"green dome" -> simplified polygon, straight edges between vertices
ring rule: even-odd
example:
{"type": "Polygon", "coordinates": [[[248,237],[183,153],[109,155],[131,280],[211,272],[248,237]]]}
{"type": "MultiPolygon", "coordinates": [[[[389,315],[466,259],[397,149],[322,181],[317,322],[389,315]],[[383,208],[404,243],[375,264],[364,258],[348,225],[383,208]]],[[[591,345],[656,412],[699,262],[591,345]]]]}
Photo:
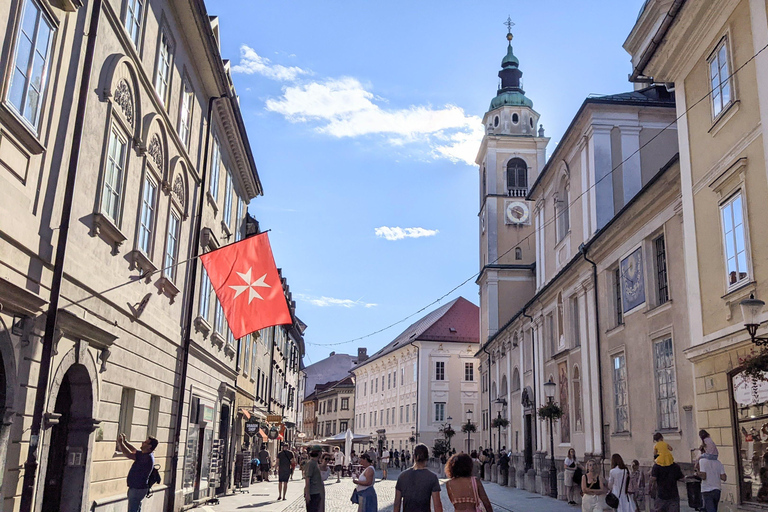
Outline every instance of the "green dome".
{"type": "Polygon", "coordinates": [[[517,90],[518,91],[506,91],[500,92],[497,96],[492,99],[490,106],[489,111],[504,106],[523,106],[533,108],[533,104],[531,100],[524,95],[521,91],[517,90]]]}
{"type": "Polygon", "coordinates": [[[519,65],[519,61],[515,55],[514,55],[512,46],[510,44],[506,55],[502,61],[501,65],[503,69],[504,68],[509,66],[513,66],[518,67],[519,65]]]}

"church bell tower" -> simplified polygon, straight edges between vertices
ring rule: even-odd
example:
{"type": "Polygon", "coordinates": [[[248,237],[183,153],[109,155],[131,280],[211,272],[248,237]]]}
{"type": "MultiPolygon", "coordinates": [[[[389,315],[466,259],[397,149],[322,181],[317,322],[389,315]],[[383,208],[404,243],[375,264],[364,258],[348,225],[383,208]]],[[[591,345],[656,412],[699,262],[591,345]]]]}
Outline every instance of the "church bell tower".
{"type": "Polygon", "coordinates": [[[479,166],[480,276],[477,281],[480,289],[481,331],[481,343],[488,339],[527,303],[535,292],[535,244],[533,203],[527,200],[528,191],[546,162],[546,149],[549,139],[545,137],[543,127],[538,125],[539,115],[533,108],[533,103],[522,88],[520,64],[513,51],[511,30],[513,23],[508,19],[508,47],[499,72],[500,85],[483,120],[485,132],[476,160],[479,166]]]}

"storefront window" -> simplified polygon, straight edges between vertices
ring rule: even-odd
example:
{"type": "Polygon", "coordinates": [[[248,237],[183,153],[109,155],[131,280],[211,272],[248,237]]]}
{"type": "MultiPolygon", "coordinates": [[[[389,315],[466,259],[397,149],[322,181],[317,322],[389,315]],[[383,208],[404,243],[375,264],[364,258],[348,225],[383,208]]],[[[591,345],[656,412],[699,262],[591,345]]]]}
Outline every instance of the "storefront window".
{"type": "Polygon", "coordinates": [[[735,429],[738,442],[738,468],[740,472],[739,480],[741,499],[742,503],[768,503],[768,381],[754,381],[739,374],[735,374],[732,378],[734,408],[737,424],[735,429]]]}

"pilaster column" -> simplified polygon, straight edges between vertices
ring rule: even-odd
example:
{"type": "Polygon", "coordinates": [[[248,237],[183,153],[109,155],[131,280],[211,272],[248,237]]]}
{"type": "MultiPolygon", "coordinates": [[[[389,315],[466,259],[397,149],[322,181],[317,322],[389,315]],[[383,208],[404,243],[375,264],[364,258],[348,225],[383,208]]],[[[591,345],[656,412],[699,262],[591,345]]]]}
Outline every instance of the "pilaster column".
{"type": "Polygon", "coordinates": [[[594,215],[596,219],[595,230],[600,229],[614,216],[613,186],[611,173],[612,169],[611,140],[611,126],[592,125],[587,132],[590,159],[588,171],[594,187],[589,192],[591,206],[595,211],[594,215]]]}
{"type": "Polygon", "coordinates": [[[641,164],[640,155],[640,126],[620,126],[622,159],[624,160],[622,164],[623,192],[623,204],[627,204],[642,188],[641,164]]]}

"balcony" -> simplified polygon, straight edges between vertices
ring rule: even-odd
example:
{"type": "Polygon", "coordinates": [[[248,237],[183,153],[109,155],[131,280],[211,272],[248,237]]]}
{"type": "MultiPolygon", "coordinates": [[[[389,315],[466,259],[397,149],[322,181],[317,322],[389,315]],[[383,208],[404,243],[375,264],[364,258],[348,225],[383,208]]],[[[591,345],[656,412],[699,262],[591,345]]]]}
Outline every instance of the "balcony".
{"type": "Polygon", "coordinates": [[[511,188],[508,188],[507,193],[508,197],[518,197],[523,198],[527,196],[528,192],[528,191],[527,187],[515,187],[511,188]]]}

